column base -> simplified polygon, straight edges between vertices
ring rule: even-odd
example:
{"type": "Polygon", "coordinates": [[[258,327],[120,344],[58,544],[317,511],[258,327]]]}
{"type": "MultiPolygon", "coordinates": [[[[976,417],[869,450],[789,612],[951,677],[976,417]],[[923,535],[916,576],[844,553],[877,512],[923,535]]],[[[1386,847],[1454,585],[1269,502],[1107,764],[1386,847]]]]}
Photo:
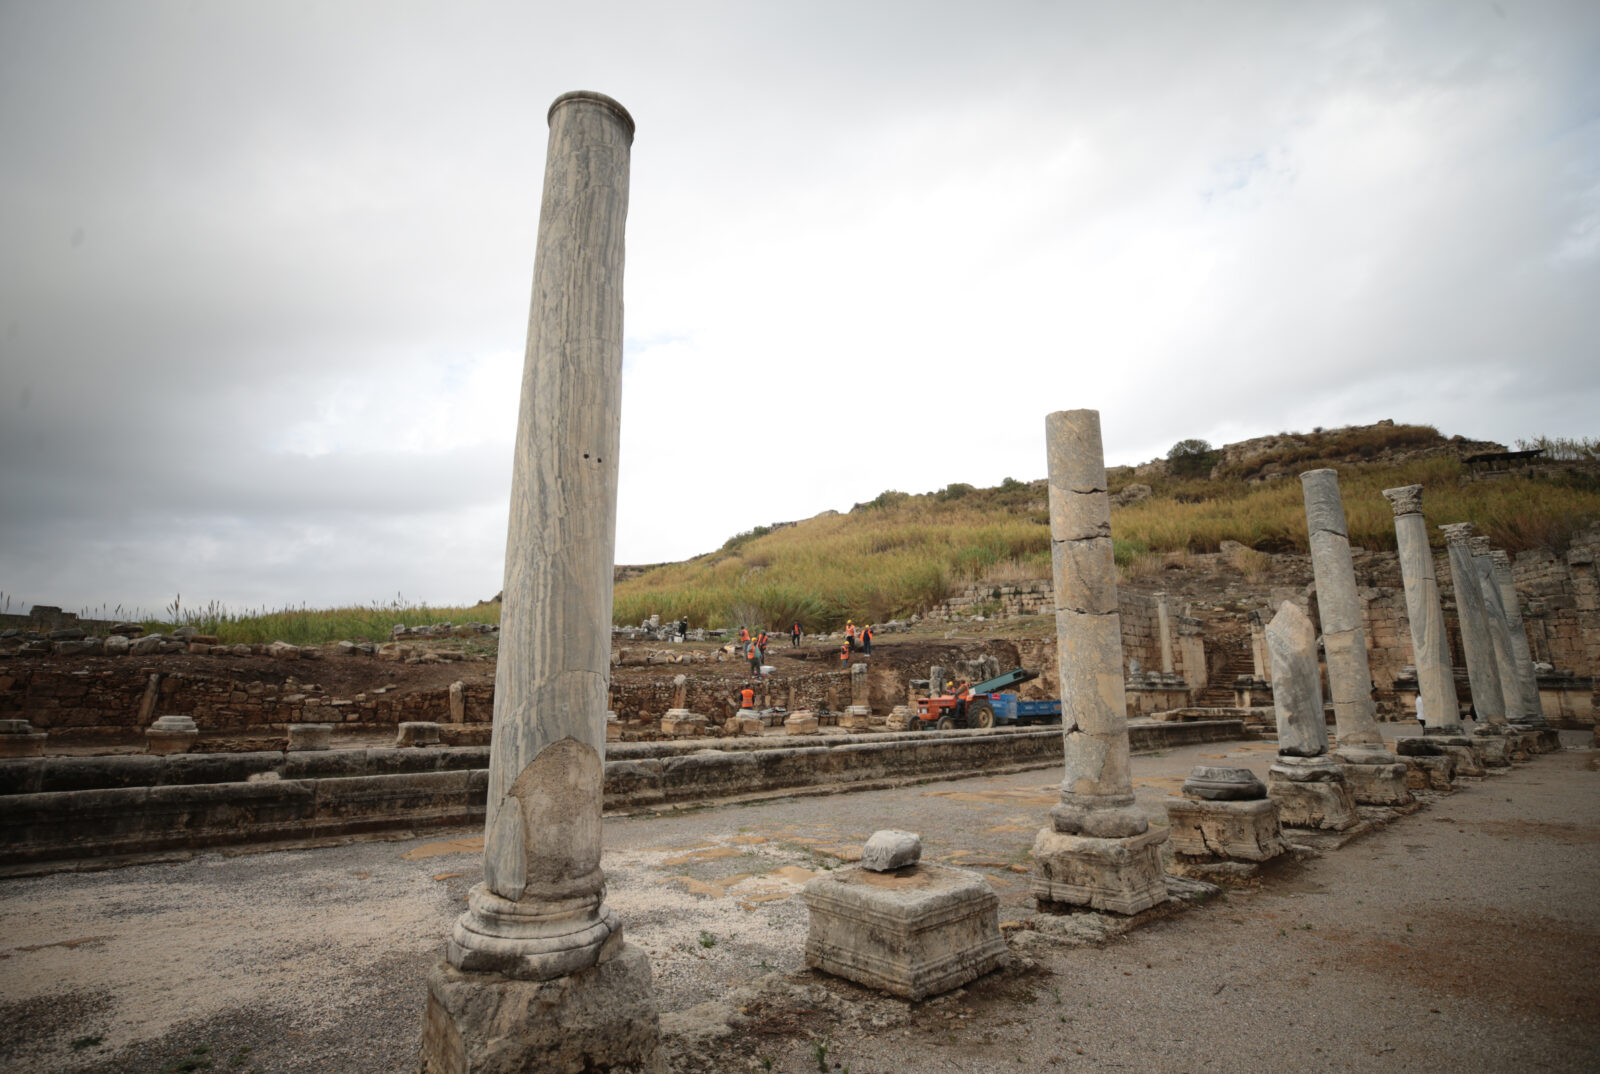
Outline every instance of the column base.
{"type": "Polygon", "coordinates": [[[1269,768],[1267,785],[1269,798],[1278,804],[1281,824],[1285,826],[1342,831],[1355,825],[1359,820],[1349,788],[1337,766],[1332,766],[1338,779],[1296,780],[1290,778],[1286,771],[1275,765],[1269,768]]]}
{"type": "Polygon", "coordinates": [[[689,710],[674,708],[668,710],[661,719],[660,728],[662,734],[677,737],[700,737],[705,735],[708,722],[707,717],[695,714],[689,710]]]}
{"type": "Polygon", "coordinates": [[[849,729],[865,729],[871,727],[871,712],[867,706],[851,705],[846,711],[840,722],[840,726],[849,729]]]}
{"type": "Polygon", "coordinates": [[[660,1074],[659,1025],[649,960],[639,948],[624,944],[608,959],[582,972],[545,981],[515,980],[498,974],[464,972],[442,961],[427,978],[428,996],[420,1053],[422,1074],[507,1074],[535,1070],[577,1070],[623,1074],[660,1074]]]}
{"type": "Polygon", "coordinates": [[[1288,848],[1280,832],[1278,807],[1270,800],[1205,800],[1174,796],[1165,799],[1173,853],[1189,859],[1209,861],[1221,860],[1255,862],[1267,861],[1286,852],[1288,848]]]}
{"type": "Polygon", "coordinates": [[[1046,827],[1039,832],[1033,848],[1034,868],[1031,879],[1032,893],[1041,904],[1054,903],[1095,908],[1130,915],[1167,901],[1168,893],[1159,849],[1169,833],[1164,829],[1151,829],[1140,835],[1118,838],[1106,838],[1063,834],[1046,827]]]}
{"type": "Polygon", "coordinates": [[[1478,732],[1470,737],[1470,747],[1481,765],[1485,767],[1508,767],[1511,763],[1512,748],[1507,736],[1503,734],[1478,732]]]}
{"type": "Polygon", "coordinates": [[[1344,775],[1354,801],[1358,804],[1388,806],[1404,805],[1414,800],[1407,787],[1405,764],[1397,762],[1386,764],[1362,764],[1340,763],[1339,768],[1344,775]]]}

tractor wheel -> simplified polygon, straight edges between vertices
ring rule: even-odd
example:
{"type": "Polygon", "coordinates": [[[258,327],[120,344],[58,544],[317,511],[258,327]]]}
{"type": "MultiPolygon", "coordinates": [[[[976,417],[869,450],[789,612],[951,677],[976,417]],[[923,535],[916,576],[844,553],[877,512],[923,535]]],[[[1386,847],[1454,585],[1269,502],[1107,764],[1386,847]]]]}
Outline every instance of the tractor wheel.
{"type": "Polygon", "coordinates": [[[968,705],[967,713],[969,723],[981,729],[989,729],[994,726],[995,720],[992,705],[986,701],[975,701],[968,705]]]}
{"type": "Polygon", "coordinates": [[[939,730],[946,730],[953,729],[956,725],[955,717],[947,713],[939,718],[936,725],[939,730]]]}

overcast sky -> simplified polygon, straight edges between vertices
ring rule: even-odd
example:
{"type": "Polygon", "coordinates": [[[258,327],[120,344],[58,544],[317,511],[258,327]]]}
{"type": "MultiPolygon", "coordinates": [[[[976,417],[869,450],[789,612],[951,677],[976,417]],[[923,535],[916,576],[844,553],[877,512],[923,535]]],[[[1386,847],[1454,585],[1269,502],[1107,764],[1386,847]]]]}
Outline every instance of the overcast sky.
{"type": "Polygon", "coordinates": [[[222,602],[234,608],[388,600],[469,603],[500,589],[514,432],[550,101],[571,88],[608,92],[634,115],[617,560],[681,560],[755,525],[849,507],[882,492],[1044,477],[1043,415],[1058,408],[1099,408],[1111,463],[1143,462],[1189,436],[1214,442],[1391,417],[1481,439],[1600,433],[1600,3],[1426,3],[655,3],[0,2],[0,589],[13,603],[85,608],[222,602]]]}

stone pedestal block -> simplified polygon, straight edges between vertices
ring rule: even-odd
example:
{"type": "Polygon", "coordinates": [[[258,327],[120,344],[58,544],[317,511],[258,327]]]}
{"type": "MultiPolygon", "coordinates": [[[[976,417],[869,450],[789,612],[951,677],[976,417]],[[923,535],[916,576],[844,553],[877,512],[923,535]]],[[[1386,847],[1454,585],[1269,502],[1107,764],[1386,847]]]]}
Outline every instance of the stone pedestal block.
{"type": "Polygon", "coordinates": [[[1293,778],[1289,772],[1274,764],[1270,769],[1267,784],[1269,798],[1278,804],[1281,824],[1285,826],[1337,830],[1345,830],[1360,821],[1348,785],[1339,773],[1336,779],[1301,780],[1293,778]]]}
{"type": "Polygon", "coordinates": [[[441,740],[440,724],[434,722],[417,721],[413,722],[402,722],[398,726],[395,744],[396,748],[405,747],[437,746],[441,740]]]}
{"type": "Polygon", "coordinates": [[[784,726],[786,733],[790,735],[807,735],[819,733],[819,722],[815,715],[806,711],[800,711],[792,714],[785,719],[784,726]]]}
{"type": "Polygon", "coordinates": [[[607,710],[605,719],[606,741],[611,742],[622,740],[622,724],[614,711],[607,710]]]}
{"type": "Polygon", "coordinates": [[[1451,791],[1455,770],[1454,758],[1446,753],[1432,755],[1411,755],[1402,758],[1406,771],[1407,787],[1416,790],[1451,791]]]}
{"type": "Polygon", "coordinates": [[[615,956],[579,973],[543,981],[518,980],[491,974],[462,972],[443,962],[430,973],[421,1055],[422,1074],[513,1074],[535,1070],[659,1074],[658,1036],[659,1022],[648,958],[639,948],[623,944],[615,956]]]}
{"type": "Polygon", "coordinates": [[[808,966],[914,1001],[959,987],[1003,965],[1009,956],[998,925],[998,899],[982,876],[971,871],[920,862],[893,872],[876,872],[852,866],[816,877],[806,884],[802,895],[811,915],[804,956],[808,966]]]}
{"type": "Polygon", "coordinates": [[[1487,768],[1506,767],[1511,764],[1511,745],[1506,735],[1496,734],[1474,734],[1469,740],[1471,749],[1481,765],[1487,768]]]}
{"type": "Polygon", "coordinates": [[[675,708],[668,710],[661,720],[660,729],[663,734],[678,737],[693,737],[705,735],[708,720],[705,716],[695,714],[686,709],[675,708]]]}
{"type": "Polygon", "coordinates": [[[333,728],[332,724],[318,723],[287,724],[287,747],[289,751],[317,751],[330,749],[333,728]]]}
{"type": "Polygon", "coordinates": [[[870,709],[865,706],[857,706],[853,705],[847,709],[840,722],[840,726],[849,729],[868,729],[872,724],[870,709]]]}
{"type": "Polygon", "coordinates": [[[0,719],[0,758],[21,758],[42,756],[48,733],[36,731],[27,719],[0,719]]]}
{"type": "Polygon", "coordinates": [[[915,718],[913,709],[906,705],[897,705],[892,709],[885,722],[886,729],[892,731],[900,731],[908,729],[915,718]]]}
{"type": "Polygon", "coordinates": [[[1034,868],[1031,879],[1032,892],[1038,901],[1084,906],[1132,915],[1167,900],[1168,896],[1159,845],[1167,839],[1166,829],[1153,828],[1140,835],[1116,838],[1068,835],[1051,828],[1041,829],[1033,847],[1034,868]]]}
{"type": "Polygon", "coordinates": [[[724,726],[724,731],[730,734],[748,736],[760,736],[765,726],[764,721],[751,710],[741,710],[739,714],[729,719],[724,726]]]}
{"type": "Polygon", "coordinates": [[[1173,853],[1203,860],[1266,861],[1287,851],[1287,845],[1281,836],[1278,808],[1271,799],[1245,800],[1208,800],[1176,796],[1165,799],[1173,853]]]}
{"type": "Polygon", "coordinates": [[[1344,775],[1352,798],[1358,804],[1391,806],[1404,805],[1414,800],[1407,787],[1406,764],[1396,762],[1384,764],[1362,764],[1340,763],[1339,768],[1344,775]]]}
{"type": "Polygon", "coordinates": [[[146,732],[147,752],[153,754],[168,755],[188,752],[198,736],[197,726],[190,716],[166,715],[158,718],[146,732]]]}

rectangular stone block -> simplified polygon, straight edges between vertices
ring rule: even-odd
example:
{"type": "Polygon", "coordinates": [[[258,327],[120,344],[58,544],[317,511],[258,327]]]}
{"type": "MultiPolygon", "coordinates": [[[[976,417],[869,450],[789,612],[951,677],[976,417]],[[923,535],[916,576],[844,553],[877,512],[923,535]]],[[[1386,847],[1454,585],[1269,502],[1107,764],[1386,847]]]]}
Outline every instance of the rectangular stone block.
{"type": "Polygon", "coordinates": [[[929,863],[921,863],[883,874],[853,866],[820,876],[807,883],[803,896],[811,916],[805,951],[808,966],[915,1001],[961,986],[1003,965],[1008,953],[998,923],[998,899],[982,876],[970,871],[929,863]]]}
{"type": "Polygon", "coordinates": [[[1141,835],[1121,838],[1103,838],[1067,835],[1046,827],[1039,832],[1032,851],[1035,864],[1031,880],[1032,891],[1037,900],[1090,907],[1125,914],[1134,914],[1163,902],[1168,896],[1159,847],[1169,835],[1165,829],[1153,828],[1141,835]]]}
{"type": "Polygon", "coordinates": [[[1348,785],[1342,781],[1296,781],[1284,778],[1269,768],[1268,795],[1279,806],[1280,822],[1283,826],[1336,830],[1346,830],[1360,821],[1348,785]]]}
{"type": "Polygon", "coordinates": [[[1174,796],[1165,799],[1173,853],[1201,859],[1258,862],[1269,860],[1285,852],[1287,847],[1280,830],[1277,805],[1269,799],[1234,801],[1213,801],[1174,796]]]}

